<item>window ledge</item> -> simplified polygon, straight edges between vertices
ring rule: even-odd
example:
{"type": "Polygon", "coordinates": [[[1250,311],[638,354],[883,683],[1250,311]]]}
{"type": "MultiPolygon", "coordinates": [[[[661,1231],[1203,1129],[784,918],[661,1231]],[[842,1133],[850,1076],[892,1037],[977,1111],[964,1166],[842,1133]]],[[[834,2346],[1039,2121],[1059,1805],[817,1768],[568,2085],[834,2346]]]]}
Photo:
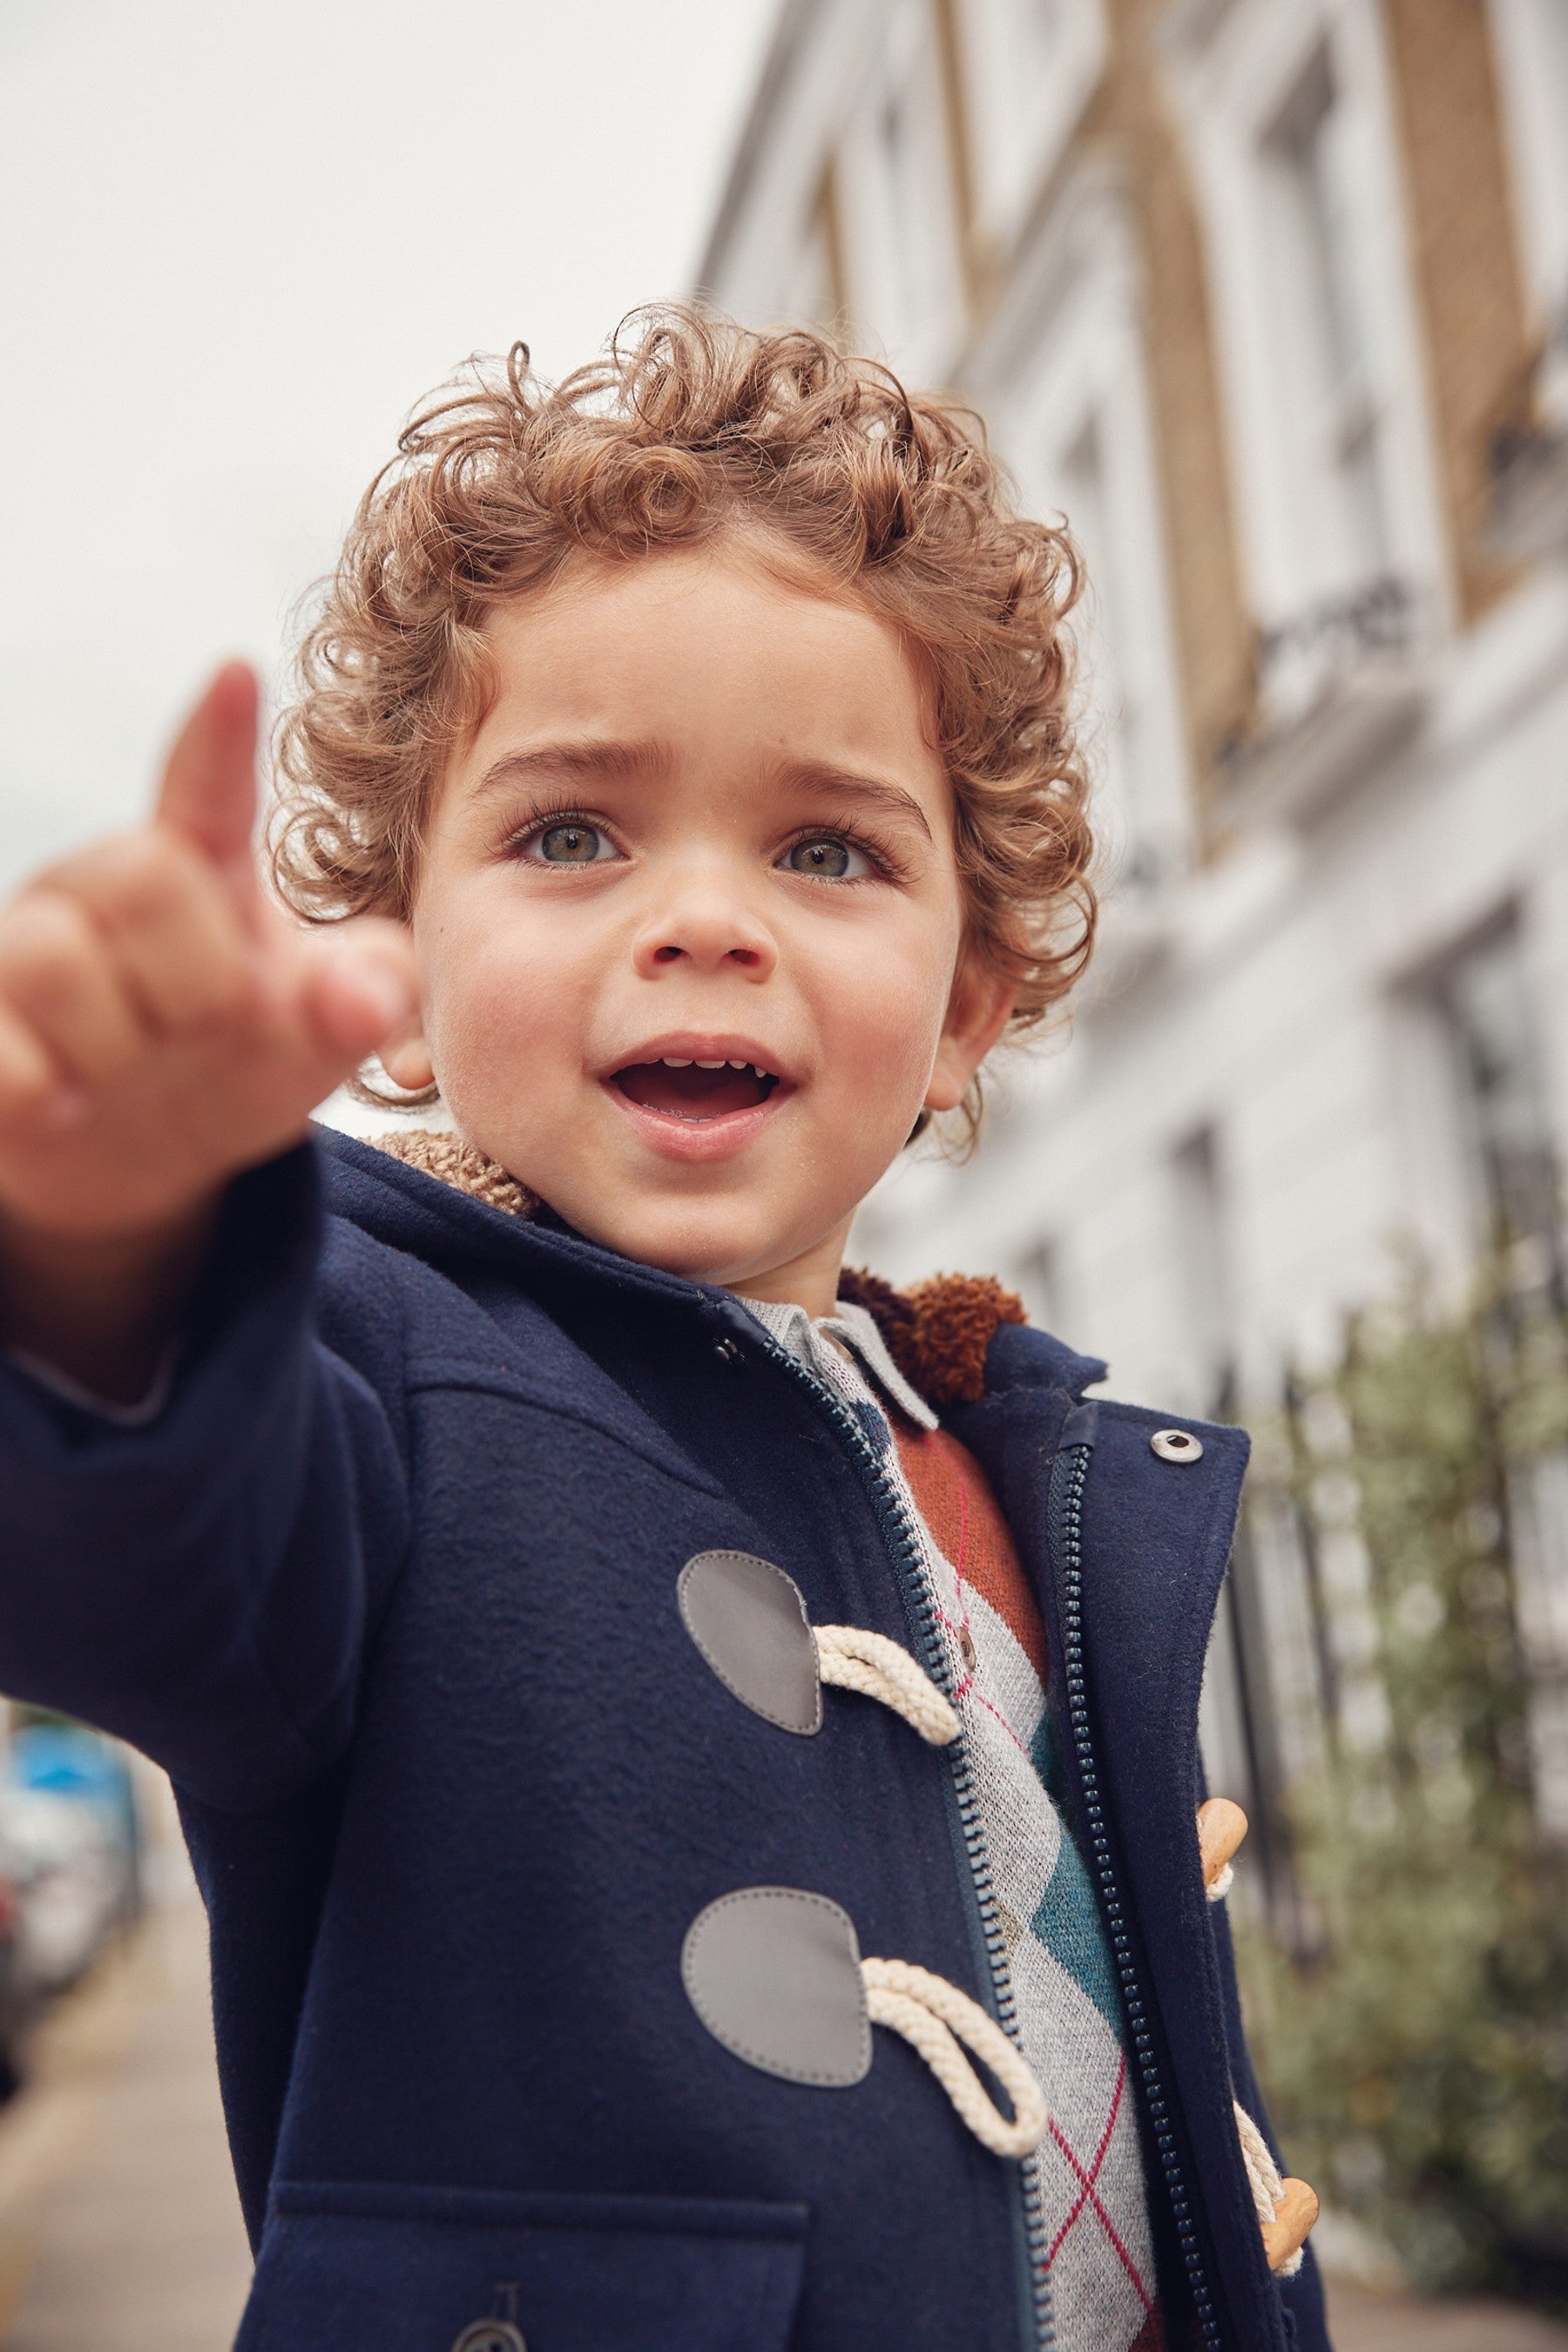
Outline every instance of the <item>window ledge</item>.
{"type": "Polygon", "coordinates": [[[1304,828],[1325,815],[1415,732],[1431,698],[1431,619],[1410,583],[1388,574],[1316,605],[1263,635],[1259,650],[1259,716],[1252,729],[1219,754],[1219,814],[1222,822],[1284,821],[1304,828]]]}
{"type": "Polygon", "coordinates": [[[1378,655],[1341,674],[1301,715],[1268,728],[1221,755],[1219,812],[1222,823],[1284,821],[1304,828],[1323,818],[1416,732],[1430,698],[1428,665],[1412,656],[1378,655]]]}

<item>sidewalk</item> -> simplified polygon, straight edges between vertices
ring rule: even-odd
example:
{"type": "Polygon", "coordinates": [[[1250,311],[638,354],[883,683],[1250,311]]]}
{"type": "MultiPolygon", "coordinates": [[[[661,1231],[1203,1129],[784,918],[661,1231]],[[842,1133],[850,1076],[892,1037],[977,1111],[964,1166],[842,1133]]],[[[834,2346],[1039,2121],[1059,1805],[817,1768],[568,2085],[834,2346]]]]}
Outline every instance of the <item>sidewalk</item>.
{"type": "MultiPolygon", "coordinates": [[[[247,2290],[250,2266],[224,2141],[212,2053],[203,1915],[193,1887],[166,1895],[127,1951],[112,1958],[63,2006],[38,2039],[30,2088],[0,2115],[0,2352],[228,2352],[247,2290]]],[[[1568,2329],[1500,2305],[1379,2297],[1337,2281],[1330,2291],[1335,2352],[1568,2352],[1568,2329]]]]}
{"type": "Polygon", "coordinates": [[[1481,2301],[1436,2303],[1415,2297],[1382,2297],[1338,2280],[1330,2282],[1331,2332],[1336,2352],[1568,2352],[1568,2328],[1510,2306],[1481,2301]]]}
{"type": "Polygon", "coordinates": [[[247,2288],[250,2264],[224,2139],[212,2051],[204,1917],[194,1886],[168,1897],[151,1914],[128,1950],[109,1959],[39,2034],[30,2085],[0,2116],[0,2346],[4,2352],[228,2352],[247,2288]]]}

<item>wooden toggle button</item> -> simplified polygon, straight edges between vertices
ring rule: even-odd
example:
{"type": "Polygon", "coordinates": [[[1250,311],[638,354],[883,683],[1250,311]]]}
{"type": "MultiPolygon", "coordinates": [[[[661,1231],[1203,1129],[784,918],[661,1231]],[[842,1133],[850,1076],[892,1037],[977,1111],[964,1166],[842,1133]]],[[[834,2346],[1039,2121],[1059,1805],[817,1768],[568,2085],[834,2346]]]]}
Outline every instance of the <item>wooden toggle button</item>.
{"type": "Polygon", "coordinates": [[[1240,1846],[1247,1832],[1247,1819],[1243,1810],[1230,1800],[1211,1797],[1198,1810],[1196,1818],[1205,1890],[1213,1889],[1240,1846]]]}
{"type": "Polygon", "coordinates": [[[1262,2235],[1269,2271],[1278,2272],[1300,2250],[1319,2217],[1320,2200],[1315,2191],[1302,2180],[1287,2176],[1283,2182],[1273,2221],[1263,2227],[1262,2235]]]}

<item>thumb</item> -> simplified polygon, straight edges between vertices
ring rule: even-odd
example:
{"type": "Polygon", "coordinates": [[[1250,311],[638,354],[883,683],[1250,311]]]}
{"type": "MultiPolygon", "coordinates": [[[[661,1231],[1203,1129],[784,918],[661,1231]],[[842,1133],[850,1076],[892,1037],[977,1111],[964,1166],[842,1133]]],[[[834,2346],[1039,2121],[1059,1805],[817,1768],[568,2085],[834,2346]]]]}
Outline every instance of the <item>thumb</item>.
{"type": "Polygon", "coordinates": [[[184,722],[167,759],[156,806],[157,820],[180,833],[232,879],[247,898],[255,890],[250,843],[258,809],[255,771],[259,688],[254,669],[236,660],[220,667],[184,722]]]}

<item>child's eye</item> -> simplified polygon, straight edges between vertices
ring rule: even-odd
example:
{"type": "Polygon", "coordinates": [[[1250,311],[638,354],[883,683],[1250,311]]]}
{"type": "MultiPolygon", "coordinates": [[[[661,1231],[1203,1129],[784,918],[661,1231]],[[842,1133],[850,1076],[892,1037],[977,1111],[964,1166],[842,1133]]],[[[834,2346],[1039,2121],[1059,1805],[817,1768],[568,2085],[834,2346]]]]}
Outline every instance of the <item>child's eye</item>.
{"type": "Polygon", "coordinates": [[[789,870],[820,878],[839,879],[859,879],[873,874],[876,870],[867,855],[839,835],[809,836],[793,845],[782,862],[789,870]]]}
{"type": "Polygon", "coordinates": [[[558,820],[533,835],[526,845],[526,855],[540,862],[578,866],[600,862],[617,854],[608,837],[596,827],[581,820],[558,820]]]}

